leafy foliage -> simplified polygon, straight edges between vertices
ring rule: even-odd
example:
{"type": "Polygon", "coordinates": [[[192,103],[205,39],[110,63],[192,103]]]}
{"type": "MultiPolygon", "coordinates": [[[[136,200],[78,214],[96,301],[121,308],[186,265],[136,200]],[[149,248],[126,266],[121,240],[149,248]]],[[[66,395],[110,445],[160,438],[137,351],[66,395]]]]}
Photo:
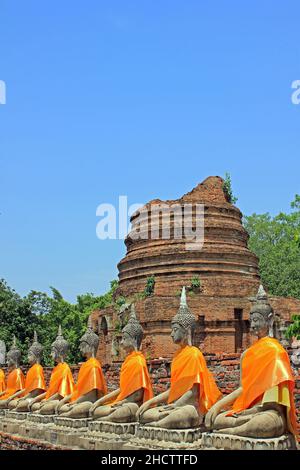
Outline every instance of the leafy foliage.
{"type": "Polygon", "coordinates": [[[226,173],[223,185],[223,189],[226,195],[228,200],[231,204],[235,204],[238,200],[238,198],[233,195],[232,184],[231,177],[229,173],[226,173]]]}
{"type": "Polygon", "coordinates": [[[264,284],[272,295],[289,297],[288,296],[296,297],[300,299],[300,248],[299,244],[300,226],[300,196],[296,195],[295,199],[291,205],[292,211],[287,214],[282,212],[273,217],[268,213],[260,215],[254,214],[244,219],[244,225],[250,236],[249,243],[249,247],[259,258],[260,275],[264,284]]]}
{"type": "Polygon", "coordinates": [[[297,337],[296,338],[298,341],[300,338],[300,315],[293,315],[292,318],[292,324],[288,326],[288,327],[285,334],[287,338],[297,337]]]}
{"type": "Polygon", "coordinates": [[[155,283],[155,278],[152,274],[152,276],[148,277],[146,281],[146,286],[144,290],[145,297],[146,296],[150,296],[154,293],[155,283]]]}
{"type": "Polygon", "coordinates": [[[196,290],[200,288],[201,286],[201,282],[199,276],[194,276],[191,281],[191,288],[196,290]]]}
{"type": "Polygon", "coordinates": [[[23,360],[26,361],[28,347],[33,339],[33,332],[36,328],[40,342],[44,345],[44,363],[47,365],[52,365],[50,356],[51,344],[56,337],[59,324],[61,324],[65,338],[69,341],[70,345],[69,355],[67,359],[70,363],[77,363],[81,358],[78,346],[80,338],[86,329],[87,319],[90,313],[94,310],[104,308],[113,302],[113,295],[118,286],[118,281],[111,281],[111,289],[105,294],[101,296],[96,296],[91,293],[77,296],[77,301],[74,305],[66,301],[58,290],[51,286],[52,298],[43,292],[31,291],[26,297],[21,298],[15,291],[8,287],[5,281],[1,279],[0,284],[0,339],[4,340],[9,348],[11,343],[13,334],[17,336],[18,344],[22,350],[23,360]]]}

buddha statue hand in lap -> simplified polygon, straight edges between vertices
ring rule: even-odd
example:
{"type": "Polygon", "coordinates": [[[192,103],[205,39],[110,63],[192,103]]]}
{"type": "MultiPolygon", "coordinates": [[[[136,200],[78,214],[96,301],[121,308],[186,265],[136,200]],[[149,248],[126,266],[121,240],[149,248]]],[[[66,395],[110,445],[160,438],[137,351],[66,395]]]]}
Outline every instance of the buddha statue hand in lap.
{"type": "Polygon", "coordinates": [[[21,398],[16,398],[10,401],[9,406],[10,409],[13,409],[18,412],[25,412],[29,411],[29,406],[33,399],[39,395],[45,392],[46,388],[44,377],[43,369],[40,363],[42,355],[43,349],[42,345],[38,341],[37,334],[35,330],[33,342],[28,351],[28,361],[31,366],[26,375],[25,383],[25,387],[18,392],[21,398]]]}
{"type": "Polygon", "coordinates": [[[82,355],[86,358],[86,362],[82,364],[79,371],[77,384],[73,393],[67,396],[59,402],[56,408],[56,413],[64,417],[75,418],[85,418],[89,416],[89,410],[93,404],[100,398],[107,393],[107,389],[105,380],[100,363],[95,357],[98,349],[99,341],[98,335],[93,331],[91,317],[89,317],[87,330],[81,338],[80,341],[80,350],[82,355]]]}
{"type": "Polygon", "coordinates": [[[152,388],[149,374],[145,358],[140,349],[143,336],[143,330],[136,316],[135,307],[132,303],[131,310],[128,322],[122,331],[121,347],[123,348],[127,355],[121,367],[119,388],[99,399],[90,409],[90,416],[95,419],[119,423],[126,423],[136,421],[136,412],[141,404],[153,396],[152,388]]]}
{"type": "Polygon", "coordinates": [[[255,438],[274,438],[282,435],[289,431],[296,435],[296,420],[294,400],[293,396],[294,382],[288,355],[284,348],[273,336],[274,311],[268,301],[268,296],[261,285],[250,312],[251,333],[259,339],[241,355],[241,375],[239,388],[216,403],[206,415],[205,424],[207,428],[219,433],[255,438]]]}
{"type": "Polygon", "coordinates": [[[29,405],[31,411],[45,415],[54,415],[56,407],[60,400],[69,395],[74,391],[74,382],[69,365],[65,362],[65,358],[68,352],[69,345],[63,336],[61,326],[59,326],[57,336],[51,347],[51,354],[52,358],[57,365],[52,371],[48,388],[46,392],[35,397],[29,405]]]}
{"type": "Polygon", "coordinates": [[[196,324],[196,319],[189,309],[186,298],[185,286],[183,287],[181,297],[179,310],[172,320],[172,328],[171,337],[174,343],[180,347],[175,354],[171,366],[171,387],[166,391],[144,403],[140,408],[138,412],[138,416],[140,423],[151,426],[174,429],[182,429],[199,427],[203,420],[203,416],[221,395],[210,372],[207,367],[206,362],[200,350],[192,345],[192,340],[196,324]]]}
{"type": "Polygon", "coordinates": [[[24,387],[25,380],[24,375],[20,367],[21,351],[17,347],[16,342],[16,338],[17,337],[13,336],[13,340],[11,348],[7,354],[7,361],[9,373],[7,379],[7,386],[5,390],[0,394],[0,409],[4,409],[9,407],[9,403],[20,395],[20,391],[25,388],[24,387]]]}

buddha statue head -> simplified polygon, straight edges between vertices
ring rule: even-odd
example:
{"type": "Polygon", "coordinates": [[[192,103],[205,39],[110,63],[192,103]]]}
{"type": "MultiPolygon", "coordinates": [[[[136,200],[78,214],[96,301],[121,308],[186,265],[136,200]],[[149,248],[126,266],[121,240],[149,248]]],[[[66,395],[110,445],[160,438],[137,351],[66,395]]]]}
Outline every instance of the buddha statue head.
{"type": "Polygon", "coordinates": [[[68,342],[65,340],[62,334],[62,330],[61,325],[59,325],[58,332],[57,336],[54,342],[52,343],[51,348],[51,356],[53,360],[57,363],[62,362],[64,362],[66,356],[68,352],[69,346],[68,342]]]}
{"type": "Polygon", "coordinates": [[[91,316],[90,318],[89,316],[87,329],[83,336],[80,339],[80,350],[82,354],[85,358],[95,357],[98,347],[99,343],[99,339],[98,335],[93,331],[91,316]]]}
{"type": "Polygon", "coordinates": [[[7,354],[7,360],[8,368],[11,369],[18,368],[20,364],[21,356],[21,352],[17,347],[16,342],[16,338],[14,334],[13,339],[13,341],[10,349],[7,354]]]}
{"type": "Polygon", "coordinates": [[[274,312],[268,300],[268,297],[262,285],[260,285],[256,297],[252,300],[254,300],[250,313],[250,329],[253,334],[260,338],[267,336],[273,337],[274,312]]]}
{"type": "Polygon", "coordinates": [[[34,331],[34,336],[33,341],[28,351],[28,361],[31,366],[38,362],[38,365],[41,361],[43,351],[43,347],[38,341],[37,333],[38,332],[34,331]]]}
{"type": "Polygon", "coordinates": [[[133,351],[139,351],[143,337],[143,330],[136,316],[135,307],[134,303],[131,306],[131,310],[128,321],[126,325],[122,330],[122,336],[121,345],[125,352],[128,354],[133,351]]]}
{"type": "Polygon", "coordinates": [[[196,325],[196,319],[189,309],[186,298],[186,291],[184,286],[182,290],[179,310],[173,318],[171,323],[172,329],[171,336],[174,343],[179,345],[183,347],[183,346],[187,345],[191,346],[194,333],[196,325]]]}

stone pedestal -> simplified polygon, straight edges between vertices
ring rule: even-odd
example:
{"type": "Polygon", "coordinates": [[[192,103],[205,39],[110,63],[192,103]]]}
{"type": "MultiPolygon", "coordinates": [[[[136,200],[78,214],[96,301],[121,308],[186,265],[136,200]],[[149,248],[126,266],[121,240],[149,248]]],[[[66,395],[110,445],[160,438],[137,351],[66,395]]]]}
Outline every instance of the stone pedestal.
{"type": "Polygon", "coordinates": [[[54,417],[55,419],[56,415],[45,415],[32,413],[28,413],[27,420],[30,422],[37,424],[45,424],[54,423],[54,417]]]}
{"type": "Polygon", "coordinates": [[[138,423],[115,423],[103,421],[99,421],[91,421],[88,425],[88,432],[80,438],[79,443],[80,447],[89,450],[121,450],[126,442],[132,439],[136,434],[138,423]]]}
{"type": "Polygon", "coordinates": [[[297,448],[294,436],[290,435],[284,435],[280,437],[271,439],[259,439],[235,436],[227,434],[211,433],[203,433],[202,436],[201,449],[228,450],[296,450],[297,448]]]}
{"type": "Polygon", "coordinates": [[[0,420],[4,417],[5,417],[8,410],[6,409],[0,409],[0,420]]]}
{"type": "Polygon", "coordinates": [[[91,420],[91,418],[74,419],[70,418],[62,417],[55,416],[53,422],[49,424],[44,426],[44,436],[46,440],[52,444],[65,446],[73,448],[79,448],[79,441],[80,437],[86,434],[88,428],[88,424],[91,420]]]}
{"type": "Polygon", "coordinates": [[[24,412],[10,411],[8,410],[6,414],[6,418],[10,418],[13,419],[20,421],[27,419],[28,412],[24,412]]]}
{"type": "Polygon", "coordinates": [[[25,421],[27,417],[27,413],[25,411],[24,413],[7,410],[5,410],[6,412],[2,417],[0,424],[1,431],[11,433],[13,434],[18,433],[21,424],[25,421]]]}
{"type": "Polygon", "coordinates": [[[25,437],[36,439],[45,439],[45,430],[47,429],[47,425],[53,424],[55,415],[44,415],[32,413],[28,413],[26,421],[21,424],[18,434],[25,437]]]}
{"type": "Polygon", "coordinates": [[[149,449],[199,449],[201,445],[202,428],[178,429],[169,429],[147,426],[138,426],[135,437],[123,448],[128,450],[149,449]]]}

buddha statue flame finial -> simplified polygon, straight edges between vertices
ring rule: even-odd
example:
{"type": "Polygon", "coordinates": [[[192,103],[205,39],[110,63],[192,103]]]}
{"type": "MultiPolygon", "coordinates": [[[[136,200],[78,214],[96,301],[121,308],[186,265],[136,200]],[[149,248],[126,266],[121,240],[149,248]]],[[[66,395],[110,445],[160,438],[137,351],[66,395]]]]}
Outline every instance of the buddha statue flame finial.
{"type": "Polygon", "coordinates": [[[192,328],[191,329],[192,334],[194,330],[196,325],[196,318],[191,312],[188,306],[186,296],[186,291],[185,286],[183,286],[181,294],[180,304],[179,309],[175,316],[174,316],[172,320],[172,324],[176,323],[178,324],[186,330],[188,330],[188,328],[192,328]]]}

